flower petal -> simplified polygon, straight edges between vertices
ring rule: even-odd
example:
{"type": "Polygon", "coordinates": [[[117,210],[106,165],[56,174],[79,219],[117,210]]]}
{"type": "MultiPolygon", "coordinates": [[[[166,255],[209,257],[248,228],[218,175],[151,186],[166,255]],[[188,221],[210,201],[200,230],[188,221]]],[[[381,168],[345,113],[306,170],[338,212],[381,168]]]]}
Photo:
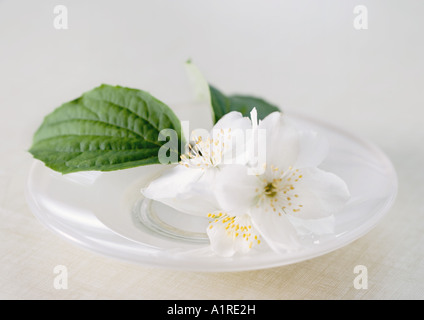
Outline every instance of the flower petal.
{"type": "Polygon", "coordinates": [[[181,165],[178,165],[166,171],[158,178],[152,181],[142,192],[145,196],[152,199],[156,199],[176,197],[180,193],[184,192],[188,187],[191,183],[197,182],[203,173],[202,169],[190,169],[185,167],[181,165]]]}
{"type": "Polygon", "coordinates": [[[246,141],[248,132],[251,131],[252,126],[251,121],[248,117],[243,117],[240,112],[230,112],[221,118],[212,129],[212,135],[214,143],[212,145],[216,154],[221,154],[221,164],[244,164],[247,162],[246,155],[246,141]]]}
{"type": "Polygon", "coordinates": [[[252,248],[261,244],[261,238],[257,231],[253,228],[251,218],[247,214],[240,216],[234,216],[230,217],[229,215],[220,213],[208,215],[213,219],[210,223],[207,229],[207,233],[209,237],[212,249],[216,253],[221,256],[228,257],[233,255],[238,252],[243,253],[247,253],[252,248]]]}
{"type": "Polygon", "coordinates": [[[261,235],[267,243],[275,252],[284,253],[298,250],[300,247],[296,230],[285,215],[279,215],[278,213],[271,210],[266,210],[264,207],[260,206],[252,209],[250,213],[252,218],[253,226],[259,231],[261,235]]]}
{"type": "MultiPolygon", "coordinates": [[[[274,112],[269,115],[259,123],[258,130],[266,130],[266,160],[267,166],[273,165],[273,166],[284,170],[289,167],[294,165],[299,153],[299,135],[297,130],[295,127],[286,116],[279,112],[274,112]]],[[[259,143],[263,143],[260,140],[259,143]]]]}
{"type": "Polygon", "coordinates": [[[148,198],[158,201],[170,206],[179,211],[195,215],[205,216],[210,212],[216,211],[218,207],[215,197],[210,187],[213,183],[215,176],[214,170],[207,170],[187,168],[181,165],[177,166],[167,171],[160,177],[150,183],[148,187],[142,190],[143,195],[148,198]]]}
{"type": "Polygon", "coordinates": [[[251,129],[252,125],[250,120],[248,117],[244,117],[241,113],[236,111],[232,111],[223,116],[218,122],[214,125],[213,130],[217,130],[226,129],[232,128],[232,130],[236,129],[240,129],[244,130],[251,129]]]}
{"type": "Polygon", "coordinates": [[[220,170],[217,174],[215,192],[216,198],[220,207],[231,214],[241,215],[247,213],[254,204],[257,193],[256,189],[260,186],[260,180],[254,175],[248,175],[247,167],[240,165],[227,165],[220,170]]]}
{"type": "Polygon", "coordinates": [[[299,131],[299,153],[295,163],[294,167],[298,168],[311,167],[315,167],[319,166],[328,154],[329,148],[329,144],[327,139],[315,132],[311,131],[299,131]]]}
{"type": "Polygon", "coordinates": [[[346,203],[350,197],[348,189],[344,181],[334,174],[315,168],[295,169],[288,173],[289,178],[285,177],[285,183],[290,183],[290,187],[285,195],[289,205],[286,212],[296,217],[306,219],[317,219],[330,216],[342,208],[346,203]]]}

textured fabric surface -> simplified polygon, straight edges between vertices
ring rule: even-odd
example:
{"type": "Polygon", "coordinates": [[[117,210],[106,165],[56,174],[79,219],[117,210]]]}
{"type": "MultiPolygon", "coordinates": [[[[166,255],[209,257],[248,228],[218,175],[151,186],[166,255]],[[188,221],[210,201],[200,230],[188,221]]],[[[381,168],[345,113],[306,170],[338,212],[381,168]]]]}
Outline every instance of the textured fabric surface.
{"type": "Polygon", "coordinates": [[[69,10],[69,30],[56,30],[53,26],[55,1],[1,1],[0,7],[0,299],[407,299],[424,299],[424,173],[423,122],[424,45],[422,39],[424,3],[416,1],[366,1],[369,12],[369,30],[353,29],[355,1],[230,1],[158,1],[122,1],[110,3],[103,1],[61,1],[69,10]],[[294,108],[350,130],[375,143],[390,157],[396,168],[399,180],[399,194],[393,207],[376,228],[354,243],[324,256],[292,265],[264,270],[229,273],[184,272],[143,267],[97,255],[74,246],[50,232],[35,219],[26,204],[24,190],[29,167],[33,160],[27,152],[34,132],[46,114],[62,103],[101,83],[118,84],[145,89],[170,104],[190,100],[190,95],[182,64],[189,56],[195,60],[211,81],[227,92],[257,93],[284,107],[294,108]],[[55,265],[65,265],[69,271],[68,290],[56,290],[53,285],[55,265]],[[353,272],[356,265],[365,265],[368,271],[368,289],[357,290],[352,283],[357,275],[353,272]]]}

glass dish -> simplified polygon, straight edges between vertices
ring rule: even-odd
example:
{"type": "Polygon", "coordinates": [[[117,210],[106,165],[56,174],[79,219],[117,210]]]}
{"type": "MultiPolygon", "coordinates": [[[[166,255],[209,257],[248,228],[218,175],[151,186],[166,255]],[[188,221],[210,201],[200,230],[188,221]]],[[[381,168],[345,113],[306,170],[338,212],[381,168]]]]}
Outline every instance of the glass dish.
{"type": "Polygon", "coordinates": [[[397,180],[395,171],[389,159],[374,145],[339,128],[308,117],[292,113],[288,113],[300,127],[311,129],[327,137],[330,144],[329,155],[320,168],[338,174],[347,184],[352,196],[345,209],[334,216],[334,232],[319,234],[305,232],[301,238],[304,249],[283,255],[275,253],[270,250],[254,251],[246,255],[237,255],[227,258],[217,256],[210,250],[205,232],[208,219],[188,215],[174,210],[162,204],[144,200],[139,190],[164,171],[164,166],[156,165],[111,172],[85,172],[63,175],[46,167],[35,159],[29,174],[26,189],[27,202],[39,221],[60,236],[79,246],[101,254],[124,260],[149,266],[196,271],[235,271],[250,270],[280,266],[290,264],[320,256],[344,246],[364,235],[374,227],[388,211],[394,201],[397,190],[397,180]]]}

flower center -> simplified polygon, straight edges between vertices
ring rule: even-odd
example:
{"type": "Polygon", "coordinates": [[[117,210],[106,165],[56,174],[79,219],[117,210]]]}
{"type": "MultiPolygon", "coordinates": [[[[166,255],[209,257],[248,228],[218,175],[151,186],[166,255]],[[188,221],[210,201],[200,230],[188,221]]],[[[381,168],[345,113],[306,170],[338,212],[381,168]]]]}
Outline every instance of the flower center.
{"type": "Polygon", "coordinates": [[[231,129],[221,129],[213,133],[213,138],[209,137],[203,140],[200,135],[188,144],[188,153],[181,156],[181,160],[180,163],[188,168],[198,168],[205,169],[218,166],[222,162],[223,154],[230,146],[231,142],[231,129]]]}
{"type": "Polygon", "coordinates": [[[264,193],[266,196],[271,198],[276,196],[277,194],[277,187],[273,182],[268,182],[264,188],[264,193]]]}
{"type": "Polygon", "coordinates": [[[264,206],[266,212],[270,210],[277,213],[280,216],[289,212],[297,213],[301,211],[303,207],[301,202],[301,197],[297,192],[297,185],[303,176],[299,169],[294,169],[290,166],[286,172],[276,167],[271,165],[270,168],[271,175],[265,178],[261,177],[259,178],[262,183],[261,187],[256,189],[257,196],[256,199],[256,207],[264,206]]]}

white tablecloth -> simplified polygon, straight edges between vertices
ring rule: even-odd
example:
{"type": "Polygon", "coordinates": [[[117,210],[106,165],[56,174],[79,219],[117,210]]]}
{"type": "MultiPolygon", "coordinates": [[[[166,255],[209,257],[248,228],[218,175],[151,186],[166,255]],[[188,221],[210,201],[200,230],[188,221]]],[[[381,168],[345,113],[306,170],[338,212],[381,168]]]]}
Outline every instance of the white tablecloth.
{"type": "Polygon", "coordinates": [[[56,1],[0,1],[0,298],[7,299],[259,299],[379,299],[424,298],[424,157],[424,107],[424,62],[423,21],[424,1],[366,1],[368,12],[368,30],[356,30],[353,25],[355,1],[171,1],[60,1],[68,10],[68,30],[54,29],[56,1]],[[399,193],[395,204],[385,218],[366,236],[343,248],[321,257],[293,265],[265,270],[231,273],[199,273],[154,269],[118,261],[83,250],[52,234],[35,219],[25,203],[24,188],[32,157],[27,152],[33,134],[45,115],[61,104],[102,83],[117,84],[146,90],[172,106],[192,99],[182,62],[191,57],[211,82],[227,93],[248,93],[262,96],[273,102],[326,120],[360,135],[381,147],[393,161],[399,177],[399,193]],[[68,290],[58,290],[53,287],[55,265],[65,265],[69,271],[68,290]],[[354,289],[355,265],[365,265],[368,271],[368,289],[354,289]]]}

